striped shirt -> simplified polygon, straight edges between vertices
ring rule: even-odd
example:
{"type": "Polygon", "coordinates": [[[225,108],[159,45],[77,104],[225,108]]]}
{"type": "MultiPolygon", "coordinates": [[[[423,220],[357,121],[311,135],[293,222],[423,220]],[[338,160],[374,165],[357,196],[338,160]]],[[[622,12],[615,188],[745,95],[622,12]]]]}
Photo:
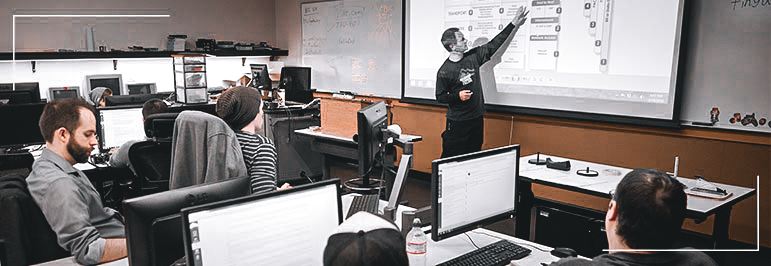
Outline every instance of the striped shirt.
{"type": "Polygon", "coordinates": [[[276,190],[276,179],[277,173],[276,169],[277,163],[277,150],[272,140],[264,136],[242,131],[237,131],[236,136],[240,144],[247,170],[251,180],[251,190],[252,194],[267,192],[276,190]]]}

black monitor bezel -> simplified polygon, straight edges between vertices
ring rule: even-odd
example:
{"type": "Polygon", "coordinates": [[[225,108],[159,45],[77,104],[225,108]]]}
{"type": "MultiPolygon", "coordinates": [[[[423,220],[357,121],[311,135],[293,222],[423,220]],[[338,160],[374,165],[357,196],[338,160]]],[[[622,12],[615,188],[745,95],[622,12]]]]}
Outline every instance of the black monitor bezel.
{"type": "Polygon", "coordinates": [[[357,127],[358,131],[357,135],[358,151],[358,174],[365,182],[364,186],[368,185],[368,170],[373,167],[374,161],[377,157],[377,152],[385,152],[385,147],[380,145],[383,143],[382,136],[382,130],[386,129],[388,125],[388,111],[386,101],[379,101],[361,109],[357,113],[357,127]],[[383,114],[378,114],[381,110],[383,114]]]}
{"type": "Polygon", "coordinates": [[[153,251],[155,251],[152,228],[161,221],[167,221],[180,218],[180,211],[187,207],[250,195],[250,178],[244,177],[227,179],[220,181],[161,192],[125,200],[123,204],[125,223],[126,244],[128,252],[129,265],[154,265],[157,259],[153,251]],[[164,202],[173,204],[162,205],[164,202]]]}
{"type": "Polygon", "coordinates": [[[97,137],[98,147],[101,152],[105,152],[110,149],[105,148],[104,139],[104,135],[102,123],[101,112],[105,111],[125,109],[138,109],[142,110],[142,105],[118,105],[120,106],[100,107],[95,109],[96,126],[98,138],[97,137]]]}
{"type": "Polygon", "coordinates": [[[434,241],[440,241],[496,222],[515,217],[519,203],[517,199],[518,192],[519,170],[519,159],[521,155],[520,144],[515,144],[481,151],[452,157],[437,159],[432,161],[431,194],[432,227],[431,232],[431,239],[434,241]],[[505,212],[483,219],[475,221],[446,233],[440,234],[438,226],[440,217],[438,203],[437,192],[439,188],[438,171],[438,166],[443,163],[452,162],[463,161],[480,158],[492,155],[509,152],[512,150],[516,150],[516,167],[514,193],[515,198],[514,205],[514,210],[505,212]]]}
{"type": "Polygon", "coordinates": [[[284,89],[287,101],[291,101],[306,104],[310,102],[314,99],[313,95],[313,91],[311,88],[311,67],[282,67],[280,79],[280,88],[284,89]],[[292,78],[297,76],[301,73],[306,77],[307,80],[304,85],[292,78]]]}
{"type": "Polygon", "coordinates": [[[235,205],[253,201],[262,200],[267,198],[281,196],[287,194],[298,192],[334,184],[337,191],[337,198],[336,196],[338,211],[338,225],[343,222],[341,193],[342,191],[341,180],[336,178],[298,186],[289,189],[258,194],[206,204],[182,209],[181,214],[183,222],[182,226],[187,265],[195,265],[192,251],[190,231],[188,227],[189,223],[189,213],[196,212],[222,207],[235,205]]]}

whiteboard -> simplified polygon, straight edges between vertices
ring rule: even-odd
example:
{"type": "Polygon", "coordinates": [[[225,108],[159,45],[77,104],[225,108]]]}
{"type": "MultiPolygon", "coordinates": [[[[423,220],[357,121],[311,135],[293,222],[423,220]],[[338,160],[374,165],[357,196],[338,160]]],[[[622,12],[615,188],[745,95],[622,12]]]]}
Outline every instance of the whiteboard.
{"type": "Polygon", "coordinates": [[[769,121],[756,127],[752,123],[744,125],[739,122],[731,123],[730,118],[737,113],[743,118],[754,113],[757,121],[762,118],[771,119],[771,26],[771,1],[737,1],[706,0],[692,2],[685,80],[681,113],[681,118],[685,123],[710,121],[710,111],[716,106],[719,110],[717,128],[767,132],[771,132],[769,121]]]}
{"type": "Polygon", "coordinates": [[[391,98],[401,98],[402,0],[345,0],[324,2],[306,3],[301,4],[302,32],[302,63],[312,68],[312,87],[320,91],[334,92],[349,91],[357,94],[379,96],[391,98]]]}

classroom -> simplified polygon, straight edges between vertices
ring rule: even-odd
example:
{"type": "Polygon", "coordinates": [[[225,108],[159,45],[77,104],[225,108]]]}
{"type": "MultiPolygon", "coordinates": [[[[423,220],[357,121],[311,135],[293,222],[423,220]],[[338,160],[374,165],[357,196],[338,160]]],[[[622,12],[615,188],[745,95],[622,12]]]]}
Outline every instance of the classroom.
{"type": "MultiPolygon", "coordinates": [[[[50,229],[42,214],[31,218],[10,210],[13,185],[24,180],[45,149],[39,119],[47,102],[68,97],[91,100],[97,87],[111,87],[111,95],[100,96],[107,106],[95,108],[96,147],[86,163],[76,164],[104,206],[125,217],[126,236],[143,235],[123,244],[129,253],[107,265],[205,264],[191,256],[202,246],[225,258],[226,245],[203,245],[192,239],[208,224],[270,215],[290,225],[273,227],[266,221],[256,225],[294,233],[292,241],[271,235],[264,239],[244,237],[239,243],[284,240],[302,243],[313,252],[296,252],[300,248],[253,244],[276,255],[237,254],[230,258],[246,265],[321,265],[327,239],[348,216],[352,206],[369,194],[380,196],[374,207],[406,237],[415,217],[421,218],[428,240],[423,265],[436,265],[502,239],[526,247],[529,255],[510,265],[543,265],[558,261],[554,248],[570,248],[585,260],[608,253],[605,219],[619,180],[635,168],[653,168],[677,177],[685,186],[689,206],[675,245],[703,250],[718,265],[765,265],[771,258],[771,195],[771,73],[771,5],[767,1],[673,0],[654,4],[641,0],[530,1],[518,0],[472,1],[450,0],[345,0],[111,1],[11,1],[0,4],[0,65],[0,265],[74,265],[74,255],[56,243],[56,230],[24,235],[17,227],[25,223],[50,229]],[[173,167],[187,156],[174,155],[178,123],[186,112],[193,129],[207,127],[193,123],[209,118],[233,133],[231,120],[223,119],[216,100],[234,87],[256,88],[262,107],[255,135],[273,144],[275,188],[287,183],[293,188],[262,194],[230,189],[248,182],[205,178],[211,173],[246,176],[249,170],[230,168],[230,158],[246,158],[236,142],[191,142],[183,154],[202,154],[231,145],[211,160],[173,167]],[[453,59],[440,38],[443,30],[456,26],[473,53],[501,40],[479,69],[481,91],[466,96],[483,104],[481,152],[443,157],[443,136],[448,128],[448,104],[437,99],[438,70],[453,59]],[[504,193],[458,192],[485,200],[470,203],[506,209],[492,216],[470,217],[457,229],[440,232],[447,209],[437,208],[448,182],[439,182],[443,175],[496,172],[514,167],[504,193]],[[127,141],[146,141],[147,156],[127,155],[131,168],[110,167],[110,156],[127,141]],[[255,204],[254,210],[231,219],[205,213],[242,204],[255,204]],[[145,119],[142,104],[151,99],[165,100],[168,113],[145,119]],[[45,240],[42,253],[17,244],[20,239],[45,240]],[[156,179],[157,168],[133,165],[140,160],[148,163],[168,161],[156,179]],[[521,6],[529,12],[519,26],[513,20],[521,6]],[[513,34],[497,41],[494,36],[513,24],[513,34]],[[8,179],[19,165],[29,170],[18,179],[8,179]],[[688,192],[703,185],[724,194],[688,192]],[[157,225],[156,217],[174,215],[174,221],[157,225]],[[301,219],[317,220],[318,231],[308,227],[301,219]],[[174,211],[146,208],[168,204],[174,211]],[[500,198],[511,199],[511,206],[500,206],[500,198]],[[171,251],[157,249],[164,245],[176,247],[171,251]],[[515,158],[499,165],[497,158],[515,158]]],[[[26,189],[27,204],[36,204],[26,189]]]]}

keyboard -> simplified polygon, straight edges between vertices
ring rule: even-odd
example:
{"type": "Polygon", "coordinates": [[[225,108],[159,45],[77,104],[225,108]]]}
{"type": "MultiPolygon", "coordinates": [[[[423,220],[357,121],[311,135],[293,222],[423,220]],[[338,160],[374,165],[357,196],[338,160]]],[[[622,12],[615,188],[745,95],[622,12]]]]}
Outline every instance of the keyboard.
{"type": "Polygon", "coordinates": [[[451,265],[483,265],[496,266],[507,265],[513,260],[520,259],[530,254],[531,250],[506,240],[501,240],[496,242],[469,252],[439,264],[438,265],[450,266],[451,265]]]}
{"type": "Polygon", "coordinates": [[[350,206],[347,214],[346,219],[356,213],[360,211],[364,211],[369,212],[374,214],[378,214],[378,210],[379,202],[378,194],[370,194],[368,195],[358,195],[354,197],[350,206]]]}

